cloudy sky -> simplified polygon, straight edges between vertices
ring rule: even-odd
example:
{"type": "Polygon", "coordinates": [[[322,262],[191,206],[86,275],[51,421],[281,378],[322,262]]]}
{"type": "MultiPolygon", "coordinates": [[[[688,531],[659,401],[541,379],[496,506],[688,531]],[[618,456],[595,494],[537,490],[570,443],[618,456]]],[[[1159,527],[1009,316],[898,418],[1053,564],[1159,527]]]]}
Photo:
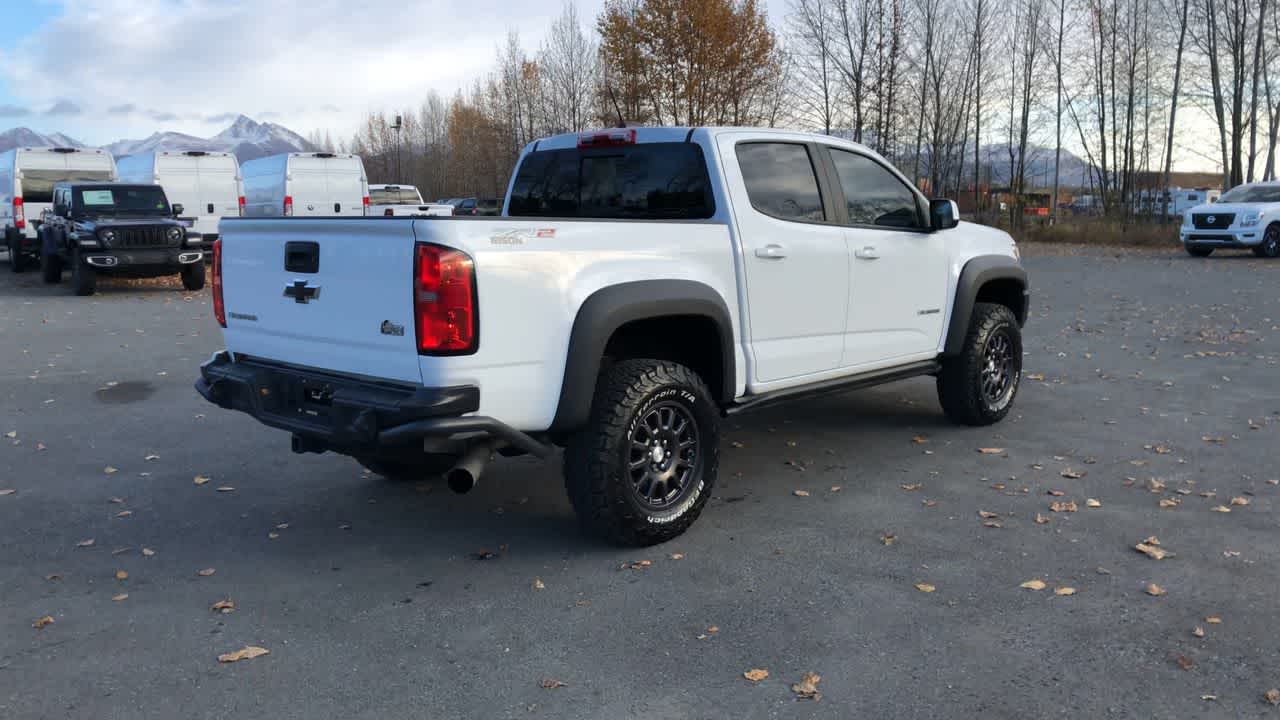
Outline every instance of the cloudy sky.
{"type": "MultiPolygon", "coordinates": [[[[103,0],[0,0],[4,19],[0,31],[0,130],[21,125],[42,132],[60,131],[93,145],[125,137],[144,137],[161,128],[206,136],[221,130],[239,113],[280,123],[305,134],[316,127],[349,133],[367,110],[417,105],[431,88],[448,95],[485,73],[509,30],[518,30],[527,49],[536,49],[563,6],[560,0],[103,0]]],[[[591,23],[604,0],[576,0],[581,18],[591,23]]]]}

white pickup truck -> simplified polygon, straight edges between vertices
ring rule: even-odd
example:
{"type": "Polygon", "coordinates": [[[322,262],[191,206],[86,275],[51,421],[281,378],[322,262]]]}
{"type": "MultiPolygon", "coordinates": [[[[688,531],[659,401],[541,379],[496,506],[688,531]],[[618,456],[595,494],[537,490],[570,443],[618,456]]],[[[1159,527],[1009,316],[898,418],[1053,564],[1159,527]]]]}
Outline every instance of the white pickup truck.
{"type": "Polygon", "coordinates": [[[448,216],[454,214],[454,208],[447,204],[429,204],[424,202],[417,188],[413,185],[369,184],[370,209],[367,214],[377,216],[448,216]]]}
{"type": "Polygon", "coordinates": [[[926,375],[935,376],[942,408],[953,421],[977,426],[996,422],[1008,413],[1019,386],[1023,355],[1020,329],[1028,313],[1027,277],[1012,239],[1000,230],[959,222],[953,201],[927,199],[883,159],[860,145],[825,136],[755,129],[634,128],[545,138],[525,148],[510,184],[503,217],[391,219],[228,219],[214,252],[213,301],[227,347],[204,364],[196,388],[207,400],[292,433],[294,452],[339,452],[390,478],[444,473],[453,490],[468,491],[494,453],[547,456],[564,446],[565,487],[585,530],[615,543],[645,546],[683,533],[703,510],[718,474],[720,417],[777,402],[926,375]]]}

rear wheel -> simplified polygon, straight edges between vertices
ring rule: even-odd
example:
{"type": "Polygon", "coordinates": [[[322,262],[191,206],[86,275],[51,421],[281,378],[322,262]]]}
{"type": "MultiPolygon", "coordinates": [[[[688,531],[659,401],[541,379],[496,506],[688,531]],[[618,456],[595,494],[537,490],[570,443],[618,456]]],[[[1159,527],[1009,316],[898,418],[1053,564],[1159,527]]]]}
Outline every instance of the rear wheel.
{"type": "Polygon", "coordinates": [[[50,284],[56,284],[60,282],[63,270],[63,265],[62,258],[55,252],[42,252],[40,263],[43,282],[50,284]]]}
{"type": "Polygon", "coordinates": [[[1253,249],[1254,254],[1260,257],[1273,258],[1280,257],[1280,225],[1274,224],[1266,229],[1262,243],[1253,249]]]}
{"type": "Polygon", "coordinates": [[[201,290],[205,285],[205,268],[204,263],[193,263],[182,268],[181,273],[182,284],[186,290],[193,291],[201,290]]]}
{"type": "Polygon", "coordinates": [[[637,359],[618,362],[603,372],[598,381],[589,424],[570,438],[564,464],[566,490],[583,528],[591,534],[618,545],[647,546],[673,539],[690,527],[706,505],[717,475],[719,455],[719,412],[706,385],[696,373],[682,365],[659,360],[637,359]]]}
{"type": "Polygon", "coordinates": [[[1213,252],[1213,248],[1188,245],[1186,247],[1186,251],[1190,256],[1201,258],[1210,256],[1213,252]]]}
{"type": "Polygon", "coordinates": [[[77,250],[72,256],[72,284],[74,292],[77,296],[90,296],[96,292],[96,281],[97,275],[96,270],[85,261],[77,250]]]}
{"type": "Polygon", "coordinates": [[[954,422],[967,425],[982,426],[998,422],[1008,414],[1019,386],[1022,367],[1022,343],[1017,319],[1007,306],[979,302],[974,308],[970,326],[960,353],[945,360],[937,379],[937,392],[945,414],[954,422]]]}
{"type": "Polygon", "coordinates": [[[25,255],[20,251],[21,239],[21,235],[10,230],[6,232],[7,245],[10,257],[11,271],[15,273],[21,273],[25,271],[28,261],[25,255]]]}
{"type": "Polygon", "coordinates": [[[356,460],[365,468],[371,472],[389,480],[400,482],[416,481],[443,475],[455,465],[458,459],[451,455],[423,453],[420,457],[413,459],[398,458],[393,459],[366,457],[357,457],[356,460]]]}

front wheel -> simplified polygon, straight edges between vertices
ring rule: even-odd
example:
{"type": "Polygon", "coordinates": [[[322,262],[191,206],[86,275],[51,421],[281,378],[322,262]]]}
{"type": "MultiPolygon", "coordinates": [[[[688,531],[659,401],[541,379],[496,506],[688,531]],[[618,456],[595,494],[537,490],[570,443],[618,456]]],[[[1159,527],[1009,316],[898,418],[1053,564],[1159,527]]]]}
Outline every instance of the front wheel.
{"type": "Polygon", "coordinates": [[[697,374],[685,366],[661,360],[637,359],[620,361],[604,371],[599,379],[588,426],[571,436],[564,459],[565,486],[583,530],[608,542],[629,546],[648,546],[676,538],[691,526],[706,505],[717,475],[719,456],[719,411],[706,385],[697,374]]]}
{"type": "Polygon", "coordinates": [[[1213,248],[1187,245],[1185,249],[1188,254],[1194,257],[1201,258],[1210,256],[1213,252],[1213,248]]]}
{"type": "Polygon", "coordinates": [[[61,281],[63,266],[62,258],[56,252],[50,251],[42,253],[40,262],[41,266],[42,279],[47,284],[56,284],[61,281]]]}
{"type": "Polygon", "coordinates": [[[206,279],[204,263],[200,262],[184,266],[181,271],[181,279],[184,288],[189,291],[200,291],[205,285],[205,279],[206,279]]]}
{"type": "Polygon", "coordinates": [[[1017,319],[1007,306],[979,302],[974,308],[970,326],[960,353],[944,360],[942,368],[937,377],[937,390],[940,402],[947,417],[956,423],[975,426],[991,425],[1008,415],[1019,386],[1022,368],[1022,341],[1017,319]]]}
{"type": "Polygon", "coordinates": [[[1254,254],[1260,257],[1272,258],[1280,257],[1280,225],[1274,224],[1266,228],[1262,243],[1253,249],[1254,254]]]}
{"type": "Polygon", "coordinates": [[[97,274],[95,269],[87,263],[77,250],[72,256],[72,284],[74,292],[77,296],[92,296],[96,291],[97,274]]]}

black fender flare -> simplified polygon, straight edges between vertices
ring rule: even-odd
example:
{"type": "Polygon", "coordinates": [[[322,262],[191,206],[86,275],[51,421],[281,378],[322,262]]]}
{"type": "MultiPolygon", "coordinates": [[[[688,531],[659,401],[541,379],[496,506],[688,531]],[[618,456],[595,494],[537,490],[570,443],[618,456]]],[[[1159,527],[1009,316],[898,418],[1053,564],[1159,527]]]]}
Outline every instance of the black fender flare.
{"type": "Polygon", "coordinates": [[[994,280],[1014,280],[1021,288],[1023,299],[1020,309],[1014,309],[1020,327],[1025,324],[1029,302],[1028,275],[1017,259],[1004,255],[981,255],[968,260],[960,273],[943,355],[952,356],[960,353],[968,330],[979,290],[987,283],[994,280]]]}
{"type": "Polygon", "coordinates": [[[588,423],[605,349],[612,335],[622,326],[635,321],[668,316],[692,316],[709,318],[717,328],[722,362],[722,387],[710,390],[723,405],[734,398],[736,383],[733,326],[726,303],[716,291],[704,283],[688,280],[656,279],[623,283],[599,289],[585,300],[577,312],[570,335],[558,406],[550,431],[561,432],[577,429],[588,423]]]}

